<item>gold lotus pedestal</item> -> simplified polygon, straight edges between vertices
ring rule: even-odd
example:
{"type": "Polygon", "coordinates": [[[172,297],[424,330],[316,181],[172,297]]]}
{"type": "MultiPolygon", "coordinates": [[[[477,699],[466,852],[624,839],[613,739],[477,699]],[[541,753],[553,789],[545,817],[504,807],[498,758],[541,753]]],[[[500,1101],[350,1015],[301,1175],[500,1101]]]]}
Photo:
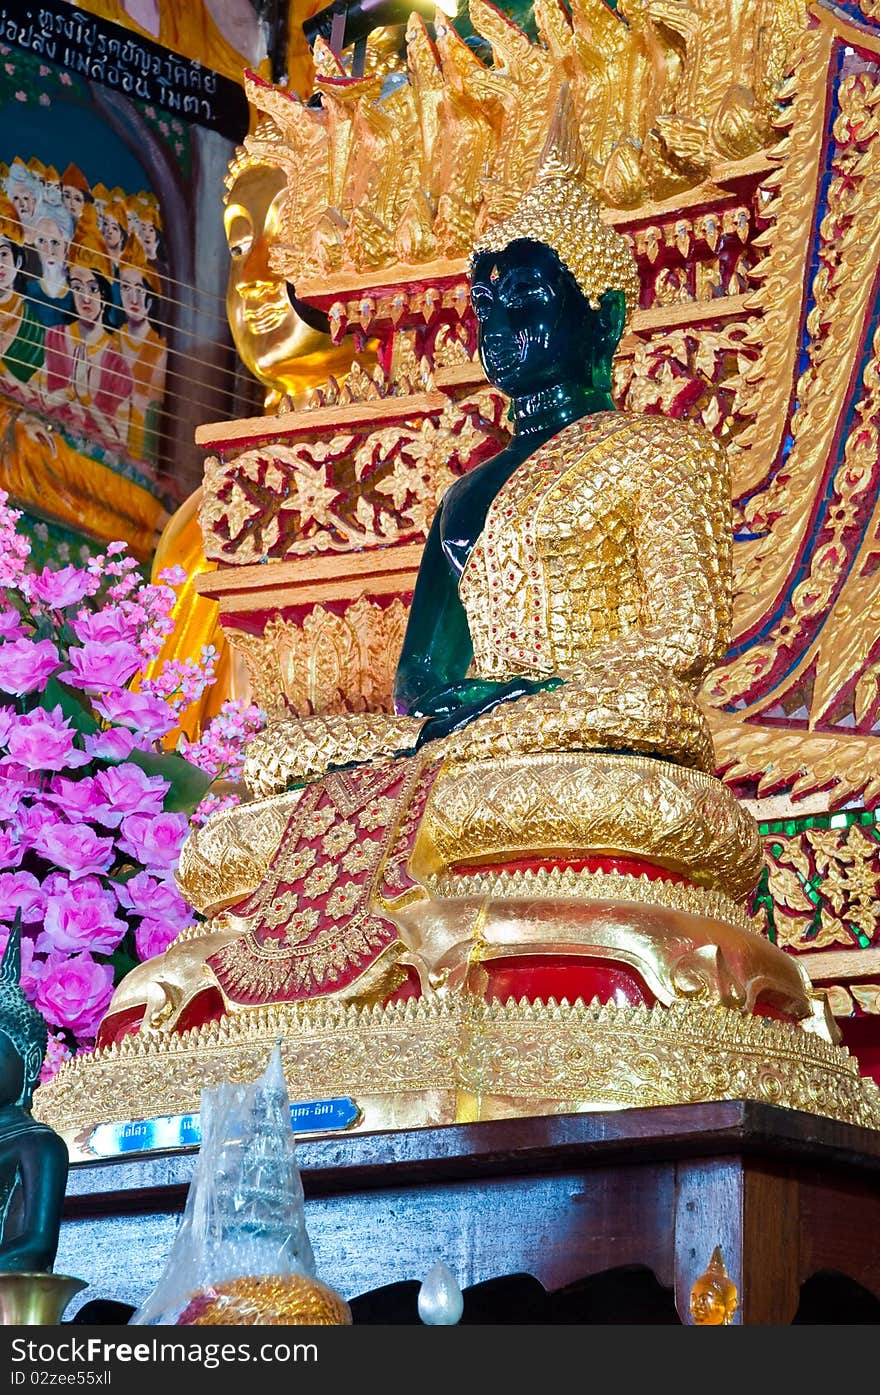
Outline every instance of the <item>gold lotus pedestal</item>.
{"type": "MultiPolygon", "coordinates": [[[[880,1126],[880,1094],[840,1042],[825,1002],[796,961],[755,932],[742,906],[760,867],[760,844],[753,820],[719,781],[706,774],[645,757],[569,751],[552,757],[536,753],[473,761],[449,757],[438,764],[407,861],[410,889],[380,906],[398,929],[386,962],[411,989],[409,996],[344,996],[244,1007],[227,999],[222,1014],[197,1026],[183,1026],[200,992],[221,992],[211,964],[218,944],[238,943],[247,932],[222,916],[145,967],[123,1008],[141,1013],[140,1029],[65,1065],[38,1094],[35,1111],[65,1135],[75,1157],[89,1157],[89,1137],[96,1124],[196,1111],[202,1086],[257,1077],[279,1035],[291,1100],[305,1102],[350,1095],[361,1111],[355,1129],[367,1131],[499,1118],[749,1098],[872,1128],[880,1126]]],[[[266,867],[294,834],[281,820],[258,860],[266,867]]],[[[258,828],[261,800],[227,817],[258,828]]]]}

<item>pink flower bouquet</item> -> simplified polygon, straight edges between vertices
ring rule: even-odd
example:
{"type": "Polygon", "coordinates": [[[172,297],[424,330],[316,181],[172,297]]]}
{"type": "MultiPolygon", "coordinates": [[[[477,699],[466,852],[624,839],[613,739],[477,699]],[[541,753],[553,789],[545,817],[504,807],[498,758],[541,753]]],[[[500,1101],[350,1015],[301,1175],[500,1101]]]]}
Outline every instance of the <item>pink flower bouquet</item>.
{"type": "Polygon", "coordinates": [[[179,739],[177,751],[166,749],[182,713],[213,681],[214,650],[205,649],[196,661],[167,661],[152,678],[143,677],[173,626],[174,587],[186,578],[179,568],[163,573],[157,585],[144,582],[124,543],[113,543],[83,568],[28,570],[30,544],[15,528],[20,516],[0,490],[0,838],[0,952],[19,911],[22,925],[22,987],[49,1023],[50,1041],[44,1079],[71,1053],[89,1048],[117,983],[134,964],[161,952],[197,917],[178,892],[173,874],[189,825],[236,797],[207,791],[239,777],[244,738],[263,724],[262,711],[230,701],[196,742],[179,739]]]}

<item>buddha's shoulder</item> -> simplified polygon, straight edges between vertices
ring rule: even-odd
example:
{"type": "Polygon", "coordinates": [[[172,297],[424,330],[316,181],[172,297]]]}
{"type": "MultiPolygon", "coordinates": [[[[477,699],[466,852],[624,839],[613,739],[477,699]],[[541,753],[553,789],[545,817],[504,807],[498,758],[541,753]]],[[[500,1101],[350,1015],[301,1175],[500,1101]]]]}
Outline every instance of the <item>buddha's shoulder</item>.
{"type": "Polygon", "coordinates": [[[709,430],[697,422],[656,414],[641,413],[624,410],[608,410],[585,417],[574,423],[562,434],[569,437],[567,444],[573,445],[582,444],[586,448],[607,441],[609,449],[619,449],[625,446],[637,447],[639,443],[669,449],[679,445],[690,451],[704,452],[710,456],[724,458],[725,448],[709,430]]]}

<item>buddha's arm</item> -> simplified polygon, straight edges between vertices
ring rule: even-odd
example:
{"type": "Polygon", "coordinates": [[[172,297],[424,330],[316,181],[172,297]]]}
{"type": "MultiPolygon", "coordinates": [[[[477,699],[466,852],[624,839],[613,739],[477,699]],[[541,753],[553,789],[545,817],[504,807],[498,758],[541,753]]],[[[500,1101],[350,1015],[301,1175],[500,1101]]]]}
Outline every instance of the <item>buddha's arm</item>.
{"type": "Polygon", "coordinates": [[[393,695],[395,711],[406,715],[421,716],[446,712],[493,685],[464,677],[474,655],[465,612],[459,599],[454,575],[442,551],[439,510],[429,531],[416,583],[402,650],[395,677],[393,695]]]}
{"type": "Polygon", "coordinates": [[[474,654],[465,612],[459,599],[455,577],[442,552],[439,512],[431,527],[419,571],[403,647],[394,685],[394,709],[400,714],[429,717],[419,735],[418,746],[459,729],[493,707],[549,685],[520,677],[504,683],[465,677],[474,654]]]}
{"type": "Polygon", "coordinates": [[[729,478],[724,448],[707,433],[683,427],[679,437],[658,443],[660,462],[643,481],[634,504],[633,530],[642,597],[642,614],[638,629],[602,648],[594,660],[655,660],[687,682],[695,683],[725,651],[729,635],[732,587],[729,478]]]}

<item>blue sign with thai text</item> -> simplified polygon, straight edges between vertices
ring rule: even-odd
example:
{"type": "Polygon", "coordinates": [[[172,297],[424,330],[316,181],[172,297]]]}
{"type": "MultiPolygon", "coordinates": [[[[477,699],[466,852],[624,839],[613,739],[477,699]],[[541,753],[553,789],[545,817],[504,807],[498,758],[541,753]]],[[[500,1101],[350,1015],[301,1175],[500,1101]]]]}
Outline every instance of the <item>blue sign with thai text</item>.
{"type": "MultiPolygon", "coordinates": [[[[145,1120],[99,1124],[92,1132],[86,1145],[89,1152],[98,1157],[113,1157],[138,1153],[164,1151],[200,1145],[201,1140],[200,1117],[197,1113],[163,1116],[145,1120]]],[[[325,1100],[291,1104],[290,1109],[291,1126],[295,1134],[314,1132],[331,1132],[351,1128],[361,1116],[360,1110],[351,1097],[338,1097],[325,1100]]]]}

